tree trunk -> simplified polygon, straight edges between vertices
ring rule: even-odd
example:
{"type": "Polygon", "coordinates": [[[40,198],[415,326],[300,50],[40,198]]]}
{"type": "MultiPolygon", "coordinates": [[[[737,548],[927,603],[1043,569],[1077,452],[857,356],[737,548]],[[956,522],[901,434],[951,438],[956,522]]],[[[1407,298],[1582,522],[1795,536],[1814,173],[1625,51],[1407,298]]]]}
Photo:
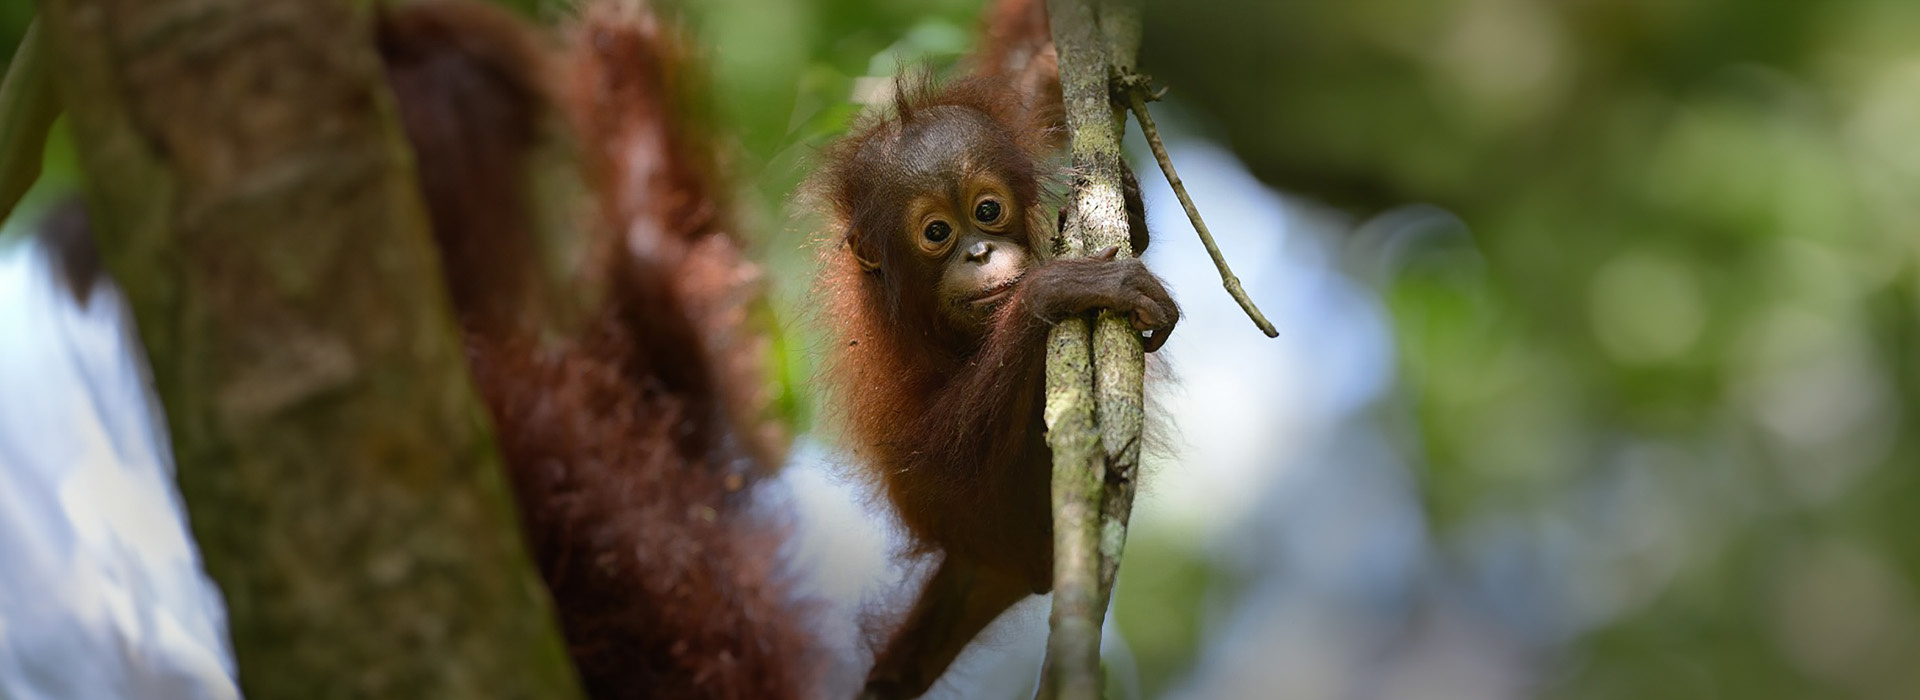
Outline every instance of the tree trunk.
{"type": "Polygon", "coordinates": [[[368,3],[339,0],[43,0],[47,38],[88,181],[89,200],[104,259],[130,298],[170,425],[181,484],[207,567],[225,592],[243,688],[252,697],[560,698],[578,694],[541,587],[520,542],[500,463],[469,381],[417,189],[371,42],[368,3]]]}
{"type": "MultiPolygon", "coordinates": [[[[1052,486],[1055,544],[1054,595],[1047,665],[1040,695],[1068,700],[1096,700],[1102,696],[1099,656],[1100,629],[1124,545],[1134,489],[1143,420],[1143,345],[1125,319],[1104,311],[1090,325],[1083,319],[1068,319],[1056,325],[1048,340],[1046,422],[1054,460],[1052,486]]],[[[1112,81],[1120,69],[1132,69],[1139,42],[1138,4],[1130,0],[1048,0],[1049,19],[1058,57],[1074,181],[1063,233],[1067,255],[1082,256],[1113,246],[1132,257],[1122,183],[1127,168],[1121,146],[1125,113],[1112,98],[1112,81]]]]}

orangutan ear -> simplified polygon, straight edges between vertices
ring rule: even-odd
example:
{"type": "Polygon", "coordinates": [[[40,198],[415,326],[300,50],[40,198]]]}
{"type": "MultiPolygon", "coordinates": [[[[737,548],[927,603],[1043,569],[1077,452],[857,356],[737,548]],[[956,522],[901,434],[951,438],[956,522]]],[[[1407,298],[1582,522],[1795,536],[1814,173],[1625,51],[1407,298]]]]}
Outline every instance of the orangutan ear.
{"type": "Polygon", "coordinates": [[[874,272],[880,269],[881,265],[877,258],[864,255],[852,231],[850,229],[848,233],[842,240],[849,253],[864,272],[874,272]]]}

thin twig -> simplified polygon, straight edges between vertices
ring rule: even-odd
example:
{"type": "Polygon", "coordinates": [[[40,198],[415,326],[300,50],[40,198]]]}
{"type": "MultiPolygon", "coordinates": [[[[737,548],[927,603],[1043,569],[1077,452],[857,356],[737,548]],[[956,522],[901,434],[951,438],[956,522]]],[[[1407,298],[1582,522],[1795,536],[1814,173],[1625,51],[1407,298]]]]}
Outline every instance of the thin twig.
{"type": "Polygon", "coordinates": [[[1277,337],[1277,330],[1264,316],[1245,292],[1238,278],[1234,275],[1173,166],[1145,103],[1150,100],[1158,100],[1162,93],[1151,92],[1148,78],[1137,74],[1121,76],[1117,83],[1126,95],[1128,105],[1140,126],[1161,170],[1169,182],[1221,276],[1228,292],[1267,337],[1277,337]]]}

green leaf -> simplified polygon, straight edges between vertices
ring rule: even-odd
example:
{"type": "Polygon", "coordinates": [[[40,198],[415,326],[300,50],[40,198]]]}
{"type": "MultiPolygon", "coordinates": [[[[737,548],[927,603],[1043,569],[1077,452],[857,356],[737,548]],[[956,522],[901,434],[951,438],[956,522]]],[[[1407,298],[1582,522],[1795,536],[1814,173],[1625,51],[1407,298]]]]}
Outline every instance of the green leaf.
{"type": "Polygon", "coordinates": [[[39,177],[49,128],[60,110],[57,98],[48,79],[43,53],[39,48],[39,26],[36,20],[28,29],[0,86],[0,221],[4,221],[27,190],[39,177]]]}

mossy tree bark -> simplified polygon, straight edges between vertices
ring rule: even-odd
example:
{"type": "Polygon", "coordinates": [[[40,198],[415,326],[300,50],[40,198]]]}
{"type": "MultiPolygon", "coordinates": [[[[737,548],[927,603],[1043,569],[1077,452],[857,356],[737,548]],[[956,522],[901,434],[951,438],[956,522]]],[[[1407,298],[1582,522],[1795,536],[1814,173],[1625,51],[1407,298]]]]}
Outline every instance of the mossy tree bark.
{"type": "Polygon", "coordinates": [[[88,183],[88,197],[104,259],[131,300],[170,426],[180,482],[207,567],[225,592],[244,691],[251,697],[560,698],[578,694],[544,595],[518,536],[500,464],[468,377],[415,183],[371,42],[369,4],[344,0],[42,0],[44,27],[88,183]]]}
{"type": "MultiPolygon", "coordinates": [[[[1142,342],[1124,318],[1105,312],[1091,322],[1072,318],[1058,325],[1049,337],[1046,418],[1055,461],[1052,481],[1055,536],[1055,573],[1047,687],[1041,693],[1059,698],[1093,700],[1101,697],[1099,646],[1101,623],[1125,539],[1140,448],[1144,362],[1142,342]]],[[[1131,256],[1123,183],[1126,166],[1121,148],[1125,111],[1112,97],[1116,77],[1133,67],[1140,36],[1138,5],[1128,0],[1048,0],[1048,10],[1059,61],[1074,180],[1064,234],[1066,255],[1082,256],[1114,246],[1131,256]]]]}

